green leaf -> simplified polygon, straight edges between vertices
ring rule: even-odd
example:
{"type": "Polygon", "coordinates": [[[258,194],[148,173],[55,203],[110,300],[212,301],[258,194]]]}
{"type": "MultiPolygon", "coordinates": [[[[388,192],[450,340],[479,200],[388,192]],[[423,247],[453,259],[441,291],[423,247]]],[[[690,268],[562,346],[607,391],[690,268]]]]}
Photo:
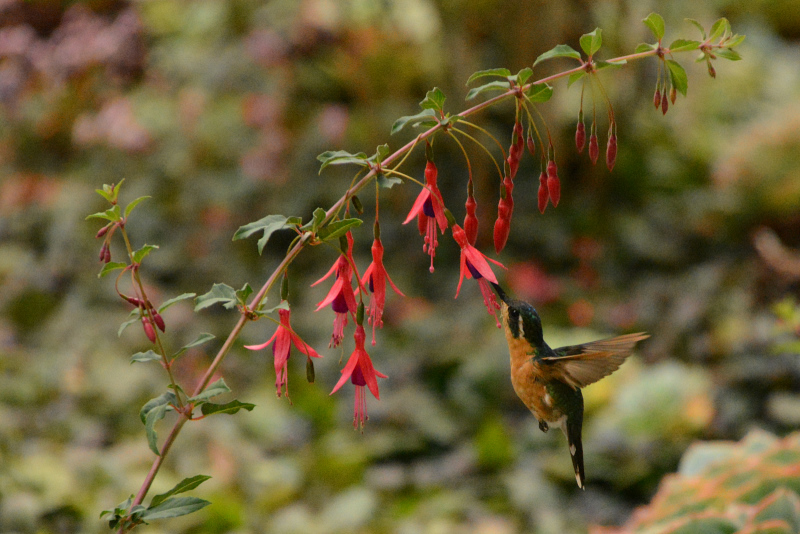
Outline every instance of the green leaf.
{"type": "Polygon", "coordinates": [[[654,50],[659,47],[658,46],[657,44],[641,43],[635,48],[635,53],[640,53],[654,50]]]}
{"type": "Polygon", "coordinates": [[[118,198],[119,191],[121,186],[125,179],[122,179],[118,184],[114,185],[104,184],[102,189],[96,189],[95,191],[108,201],[115,204],[118,198]]]}
{"type": "Polygon", "coordinates": [[[550,85],[546,84],[535,84],[530,87],[526,93],[528,100],[532,102],[539,103],[547,102],[551,98],[553,94],[553,89],[550,85]]]}
{"type": "Polygon", "coordinates": [[[686,96],[688,85],[688,80],[686,72],[680,64],[673,60],[666,60],[666,64],[670,72],[672,85],[674,87],[683,95],[686,96]]]}
{"type": "Polygon", "coordinates": [[[159,248],[158,246],[154,245],[149,245],[145,244],[144,246],[137,250],[132,253],[132,259],[133,263],[139,264],[145,257],[149,255],[150,252],[159,248]]]}
{"type": "Polygon", "coordinates": [[[685,20],[696,27],[701,33],[702,35],[702,39],[704,40],[706,39],[706,35],[704,27],[697,20],[690,18],[686,18],[685,20]]]}
{"type": "Polygon", "coordinates": [[[394,122],[390,132],[392,135],[403,129],[406,124],[410,123],[415,126],[429,122],[436,122],[436,112],[432,109],[424,109],[423,111],[417,114],[408,116],[401,117],[394,122]]]}
{"type": "Polygon", "coordinates": [[[133,210],[138,204],[144,200],[151,198],[150,196],[143,196],[134,200],[127,205],[124,211],[124,217],[127,218],[133,210]]]}
{"type": "Polygon", "coordinates": [[[660,42],[664,35],[665,30],[665,26],[664,19],[658,14],[653,12],[648,15],[643,21],[648,27],[654,35],[656,39],[660,42]]]}
{"type": "Polygon", "coordinates": [[[338,151],[327,151],[318,155],[317,158],[322,164],[319,172],[321,173],[323,169],[329,165],[354,164],[365,167],[368,166],[366,153],[361,152],[353,154],[343,150],[338,151]]]}
{"type": "Polygon", "coordinates": [[[281,301],[281,303],[274,307],[267,309],[260,309],[256,311],[257,315],[262,316],[270,315],[271,314],[278,310],[289,310],[291,305],[286,301],[281,301]]]}
{"type": "Polygon", "coordinates": [[[174,495],[194,489],[207,480],[208,480],[212,477],[205,475],[196,475],[196,476],[184,479],[167,492],[154,496],[151,501],[149,508],[150,510],[163,502],[168,498],[174,495]]]}
{"type": "Polygon", "coordinates": [[[162,502],[157,506],[148,508],[142,515],[141,519],[145,521],[159,519],[173,518],[189,514],[201,509],[212,503],[195,497],[179,497],[177,498],[170,498],[162,502]]]}
{"type": "Polygon", "coordinates": [[[130,360],[131,364],[135,362],[160,361],[163,360],[161,356],[152,350],[148,350],[147,352],[139,352],[133,355],[130,360]]]}
{"type": "Polygon", "coordinates": [[[628,63],[626,60],[609,61],[595,60],[594,65],[597,70],[600,70],[611,67],[616,68],[620,68],[628,63]]]}
{"type": "Polygon", "coordinates": [[[421,109],[430,109],[438,111],[443,111],[443,106],[446,98],[443,92],[439,88],[435,87],[427,92],[426,96],[420,103],[421,109]]]}
{"type": "Polygon", "coordinates": [[[470,90],[466,96],[465,100],[470,100],[474,98],[478,95],[486,91],[495,90],[500,90],[507,91],[510,87],[510,82],[506,81],[492,81],[478,87],[470,89],[470,90]]]}
{"type": "Polygon", "coordinates": [[[140,321],[141,317],[139,308],[134,308],[129,314],[129,319],[121,324],[120,328],[118,330],[118,338],[121,334],[127,327],[136,322],[140,321]]]}
{"type": "Polygon", "coordinates": [[[315,234],[323,223],[326,216],[326,212],[324,209],[317,207],[313,212],[311,220],[300,228],[301,231],[309,231],[315,234]]]}
{"type": "Polygon", "coordinates": [[[571,74],[568,78],[568,83],[567,81],[568,87],[569,87],[576,82],[588,74],[584,70],[580,70],[571,74]]]}
{"type": "Polygon", "coordinates": [[[220,413],[234,414],[241,409],[252,411],[256,405],[248,403],[242,403],[236,400],[235,400],[225,404],[216,404],[207,402],[202,404],[201,411],[204,416],[220,413]]]}
{"type": "Polygon", "coordinates": [[[347,233],[351,228],[359,226],[362,224],[362,220],[355,218],[349,218],[333,222],[322,228],[318,233],[318,238],[323,241],[334,239],[347,233]]]}
{"type": "Polygon", "coordinates": [[[554,58],[564,57],[569,58],[577,59],[578,61],[582,61],[580,54],[569,46],[564,44],[556,46],[552,49],[540,55],[535,61],[533,65],[534,67],[542,61],[554,58]]]}
{"type": "Polygon", "coordinates": [[[726,48],[730,49],[735,47],[742,43],[745,40],[746,36],[744,35],[733,35],[729,41],[725,43],[726,48]]]}
{"type": "Polygon", "coordinates": [[[196,293],[185,293],[178,296],[168,300],[161,304],[162,305],[158,308],[158,312],[160,313],[167,309],[176,303],[185,300],[196,297],[196,293]]]}
{"type": "Polygon", "coordinates": [[[238,303],[236,292],[233,288],[225,284],[215,283],[209,292],[196,298],[194,311],[198,311],[218,303],[222,304],[227,309],[234,309],[238,303]]]}
{"type": "Polygon", "coordinates": [[[172,355],[171,359],[173,360],[177,358],[183,354],[189,349],[202,344],[215,338],[214,334],[206,333],[202,333],[195,340],[188,344],[183,346],[179,351],[172,355]]]}
{"type": "Polygon", "coordinates": [[[672,52],[681,52],[694,50],[698,48],[701,43],[698,41],[682,39],[677,39],[670,44],[669,49],[672,52]]]}
{"type": "Polygon", "coordinates": [[[516,82],[520,86],[525,84],[528,79],[532,76],[533,72],[530,67],[526,67],[519,71],[517,75],[515,76],[516,82]]]}
{"type": "Polygon", "coordinates": [[[202,403],[211,398],[231,391],[230,389],[221,377],[220,379],[206,387],[202,392],[195,396],[188,399],[188,402],[192,402],[196,404],[202,403]]]}
{"type": "Polygon", "coordinates": [[[584,34],[580,39],[580,45],[585,54],[591,57],[601,48],[602,42],[602,36],[601,38],[602,30],[597,28],[589,34],[584,34]]]}
{"type": "Polygon", "coordinates": [[[100,219],[107,220],[111,222],[117,222],[121,220],[120,209],[118,205],[114,205],[113,207],[106,210],[102,212],[98,212],[90,215],[85,218],[85,220],[96,219],[100,219]]]}
{"type": "Polygon", "coordinates": [[[465,85],[469,85],[475,80],[484,77],[496,77],[507,78],[511,76],[511,74],[509,70],[505,68],[496,68],[492,69],[478,71],[472,74],[467,81],[465,85]]]}
{"type": "Polygon", "coordinates": [[[372,157],[368,158],[378,163],[382,162],[390,153],[390,149],[388,144],[384,144],[378,146],[375,153],[372,157]]]}
{"type": "Polygon", "coordinates": [[[720,57],[733,61],[737,61],[742,59],[738,52],[734,51],[736,50],[722,48],[718,50],[715,54],[720,57]]]}
{"type": "Polygon", "coordinates": [[[381,173],[376,178],[378,185],[383,188],[391,189],[395,185],[403,183],[401,178],[395,177],[388,177],[381,173]]]}
{"type": "Polygon", "coordinates": [[[157,444],[157,434],[154,427],[156,422],[164,418],[167,410],[171,409],[170,404],[174,404],[177,400],[175,394],[171,392],[166,392],[160,396],[149,401],[144,405],[140,411],[140,418],[144,424],[150,449],[157,455],[159,455],[157,444]]]}
{"type": "Polygon", "coordinates": [[[248,297],[253,293],[253,290],[249,284],[245,283],[243,287],[235,292],[238,304],[246,305],[248,297]]]}
{"type": "Polygon", "coordinates": [[[102,278],[112,272],[120,269],[124,269],[127,265],[126,263],[116,262],[110,262],[105,264],[98,275],[98,278],[102,278]]]}
{"type": "Polygon", "coordinates": [[[274,231],[296,227],[296,219],[290,219],[281,215],[269,215],[259,220],[240,227],[235,233],[232,240],[245,239],[258,232],[263,232],[263,236],[257,241],[258,251],[260,255],[274,231]]]}
{"type": "Polygon", "coordinates": [[[711,27],[710,32],[709,41],[713,42],[723,38],[726,35],[730,33],[731,29],[729,21],[724,17],[717,20],[711,27]]]}

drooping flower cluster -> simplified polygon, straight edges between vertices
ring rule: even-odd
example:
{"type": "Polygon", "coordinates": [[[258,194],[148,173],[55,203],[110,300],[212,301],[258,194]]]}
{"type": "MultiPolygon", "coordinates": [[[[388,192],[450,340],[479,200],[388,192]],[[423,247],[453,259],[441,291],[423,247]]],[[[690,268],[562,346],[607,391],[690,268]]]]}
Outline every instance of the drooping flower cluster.
{"type": "MultiPolygon", "coordinates": [[[[386,293],[386,282],[388,281],[394,291],[401,296],[405,296],[397,287],[391,279],[386,270],[383,264],[384,249],[379,236],[379,230],[377,230],[371,249],[373,260],[365,272],[363,279],[369,290],[372,293],[368,310],[369,317],[368,321],[372,326],[372,345],[376,345],[375,336],[375,327],[382,328],[383,324],[382,318],[385,305],[386,293]]],[[[375,229],[379,228],[377,221],[375,229]]]]}
{"type": "MultiPolygon", "coordinates": [[[[316,312],[330,304],[335,316],[332,336],[329,347],[337,347],[343,338],[345,327],[348,323],[348,314],[355,314],[358,309],[352,284],[353,271],[355,264],[352,256],[353,238],[349,231],[346,238],[347,242],[347,253],[343,252],[328,272],[318,280],[312,284],[312,288],[326,279],[332,274],[336,272],[336,279],[327,296],[317,305],[316,312]]],[[[358,272],[355,276],[358,280],[358,272]]]]}
{"type": "Polygon", "coordinates": [[[435,255],[435,250],[438,245],[437,226],[443,235],[448,226],[448,222],[444,212],[444,203],[437,185],[437,177],[438,171],[434,162],[429,159],[426,164],[425,177],[426,186],[422,189],[403,224],[410,222],[413,218],[417,217],[420,234],[425,236],[423,250],[431,257],[430,272],[434,272],[433,262],[435,255]]]}

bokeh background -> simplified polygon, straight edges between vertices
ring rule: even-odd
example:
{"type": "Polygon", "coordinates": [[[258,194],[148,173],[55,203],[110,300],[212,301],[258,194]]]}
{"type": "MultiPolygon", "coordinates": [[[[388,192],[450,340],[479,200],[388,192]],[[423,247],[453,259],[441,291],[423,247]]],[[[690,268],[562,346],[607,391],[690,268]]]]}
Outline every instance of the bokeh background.
{"type": "MultiPolygon", "coordinates": [[[[800,3],[741,0],[654,2],[613,1],[319,0],[178,0],[74,2],[3,0],[0,9],[0,532],[104,532],[99,515],[137,491],[152,460],[137,411],[147,400],[162,393],[167,383],[158,365],[128,364],[131,353],[149,348],[139,328],[116,334],[130,310],[114,296],[113,277],[99,279],[97,224],[83,217],[106,207],[93,190],[124,178],[123,201],[150,194],[127,226],[136,245],[159,244],[142,271],[155,302],[186,292],[205,293],[215,282],[259,286],[281,258],[291,236],[276,234],[261,257],[253,241],[230,241],[237,227],[272,213],[305,217],[339,198],[352,177],[350,169],[328,168],[319,176],[316,155],[328,149],[372,152],[383,142],[397,148],[415,133],[388,134],[395,118],[414,113],[428,88],[440,86],[453,113],[465,108],[466,80],[475,70],[504,66],[516,72],[559,42],[577,46],[580,34],[603,28],[602,59],[624,54],[652,36],[640,20],[656,8],[668,23],[666,40],[699,37],[684,16],[709,25],[723,15],[746,37],[740,62],[718,61],[716,81],[688,53],[677,57],[689,73],[689,93],[663,116],[652,107],[657,62],[639,61],[600,76],[618,117],[619,156],[613,173],[575,153],[573,140],[580,90],[560,81],[553,100],[539,107],[554,137],[562,184],[562,203],[542,216],[536,209],[538,162],[525,155],[518,176],[510,244],[497,259],[509,266],[503,280],[513,293],[534,303],[543,318],[546,341],[555,346],[644,329],[652,335],[616,374],[586,389],[585,445],[587,490],[577,490],[564,438],[558,431],[543,434],[510,387],[506,344],[470,282],[456,301],[458,249],[444,237],[431,275],[415,225],[400,225],[419,189],[410,185],[382,191],[382,233],[388,270],[408,298],[390,297],[377,346],[369,349],[377,368],[391,377],[380,382],[381,400],[368,399],[370,418],[363,434],[352,430],[352,387],[328,396],[353,340],[337,350],[326,349],[333,318],[330,311],[313,312],[328,286],[308,288],[336,260],[336,252],[324,246],[305,251],[290,270],[294,328],[325,356],[316,366],[316,384],[306,384],[303,357],[289,360],[291,403],[275,397],[271,352],[252,353],[241,347],[270,337],[275,327],[266,320],[249,325],[224,364],[223,375],[240,400],[257,404],[255,411],[187,424],[154,487],[156,493],[195,473],[214,476],[194,493],[214,503],[197,514],[141,528],[140,532],[349,532],[446,533],[585,532],[589,525],[618,525],[650,498],[692,441],[703,439],[737,440],[756,427],[783,436],[800,424],[800,362],[797,341],[800,231],[800,47],[800,3]]],[[[193,385],[238,317],[220,308],[195,314],[188,301],[165,312],[169,345],[179,347],[206,331],[219,339],[185,356],[178,379],[193,385]]],[[[472,150],[480,226],[479,248],[490,251],[498,176],[478,149],[472,150]]],[[[457,147],[442,137],[436,147],[444,200],[461,219],[467,169],[457,147]]],[[[507,144],[514,116],[510,101],[473,118],[507,144]]],[[[368,266],[374,198],[365,191],[365,224],[354,233],[359,269],[368,266]]],[[[403,168],[422,178],[423,155],[417,150],[403,168]]],[[[536,67],[536,77],[567,67],[555,60],[536,67]]],[[[604,147],[607,114],[599,101],[598,125],[604,147]]]]}

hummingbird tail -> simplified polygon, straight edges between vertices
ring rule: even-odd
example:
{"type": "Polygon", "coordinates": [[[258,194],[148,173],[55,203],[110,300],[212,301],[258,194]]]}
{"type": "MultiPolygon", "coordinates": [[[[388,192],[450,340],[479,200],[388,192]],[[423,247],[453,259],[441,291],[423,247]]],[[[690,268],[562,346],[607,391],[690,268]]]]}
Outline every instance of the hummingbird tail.
{"type": "Polygon", "coordinates": [[[583,403],[581,397],[580,410],[576,413],[570,414],[570,416],[562,420],[561,428],[567,438],[577,484],[579,488],[585,489],[585,474],[581,432],[582,428],[583,408],[583,403]]]}

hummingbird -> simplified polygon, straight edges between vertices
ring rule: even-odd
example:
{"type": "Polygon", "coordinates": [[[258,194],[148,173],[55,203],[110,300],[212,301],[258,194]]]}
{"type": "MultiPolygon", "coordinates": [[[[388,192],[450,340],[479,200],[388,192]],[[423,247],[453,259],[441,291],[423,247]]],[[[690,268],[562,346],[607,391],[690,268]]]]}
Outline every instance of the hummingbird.
{"type": "Polygon", "coordinates": [[[633,350],[637,342],[650,337],[643,332],[553,349],[544,341],[541,320],[536,310],[527,302],[510,298],[499,285],[491,283],[502,301],[501,310],[502,322],[510,353],[511,379],[515,392],[536,418],[542,431],[547,432],[551,424],[559,425],[567,439],[578,488],[584,489],[585,474],[581,433],[582,429],[584,405],[581,388],[593,383],[617,370],[633,350]]]}

